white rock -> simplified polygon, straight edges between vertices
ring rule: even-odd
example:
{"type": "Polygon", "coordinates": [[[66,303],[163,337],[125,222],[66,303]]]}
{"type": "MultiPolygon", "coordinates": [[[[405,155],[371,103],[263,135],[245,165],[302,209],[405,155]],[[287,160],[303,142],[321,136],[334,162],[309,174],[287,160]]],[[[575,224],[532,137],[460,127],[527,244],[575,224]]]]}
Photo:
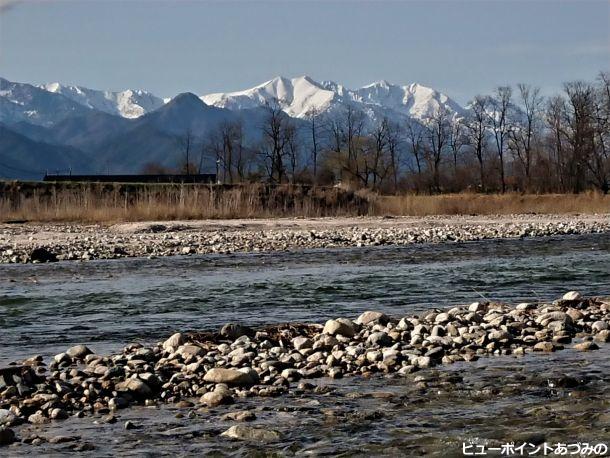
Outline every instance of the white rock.
{"type": "Polygon", "coordinates": [[[574,300],[578,300],[582,297],[580,293],[576,291],[570,291],[563,295],[562,299],[565,300],[570,300],[570,301],[574,300]]]}
{"type": "Polygon", "coordinates": [[[229,385],[240,386],[249,386],[258,383],[258,373],[251,368],[241,369],[213,368],[207,372],[204,377],[204,381],[212,383],[225,383],[229,385]]]}

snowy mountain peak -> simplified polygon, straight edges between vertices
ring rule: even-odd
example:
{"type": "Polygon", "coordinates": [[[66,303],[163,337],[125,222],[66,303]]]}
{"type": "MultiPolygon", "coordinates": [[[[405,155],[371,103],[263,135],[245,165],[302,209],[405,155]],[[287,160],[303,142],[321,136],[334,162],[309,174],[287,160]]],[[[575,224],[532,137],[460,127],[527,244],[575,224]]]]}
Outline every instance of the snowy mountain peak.
{"type": "Polygon", "coordinates": [[[228,93],[218,93],[205,95],[201,97],[205,103],[219,107],[234,110],[254,108],[277,102],[288,115],[300,118],[306,116],[314,110],[321,111],[327,108],[335,96],[335,92],[327,90],[307,76],[303,76],[290,79],[283,77],[277,77],[250,89],[228,93]]]}
{"type": "Polygon", "coordinates": [[[38,86],[40,88],[50,92],[60,94],[86,107],[127,118],[137,118],[149,112],[158,108],[164,104],[163,100],[146,91],[140,90],[127,90],[118,92],[95,90],[79,86],[69,85],[63,85],[56,82],[38,86]]]}

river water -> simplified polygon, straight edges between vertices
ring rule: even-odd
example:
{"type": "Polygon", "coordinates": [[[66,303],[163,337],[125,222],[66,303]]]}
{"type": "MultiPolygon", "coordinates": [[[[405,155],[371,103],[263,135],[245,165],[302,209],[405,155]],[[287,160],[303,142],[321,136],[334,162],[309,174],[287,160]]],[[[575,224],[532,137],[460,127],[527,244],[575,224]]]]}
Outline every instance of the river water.
{"type": "MultiPolygon", "coordinates": [[[[398,316],[484,299],[513,302],[554,299],[571,289],[586,294],[610,295],[610,233],[556,238],[501,240],[466,243],[272,253],[194,256],[165,258],[0,266],[0,365],[35,354],[50,355],[82,342],[98,353],[112,352],[131,342],[150,342],[166,338],[175,331],[215,329],[230,321],[251,325],[291,321],[321,322],[336,316],[357,317],[363,310],[380,310],[398,316]]],[[[233,408],[257,410],[256,425],[278,428],[285,438],[272,446],[248,446],[223,439],[217,434],[231,425],[218,419],[227,408],[192,413],[190,418],[174,418],[177,411],[170,406],[121,410],[121,420],[132,419],[144,428],[125,432],[121,423],[99,424],[90,418],[72,419],[45,427],[41,434],[75,434],[95,445],[95,455],[241,454],[272,449],[281,454],[412,455],[426,452],[442,456],[462,456],[463,441],[491,444],[520,439],[532,441],[607,440],[610,436],[610,361],[607,344],[599,351],[585,355],[569,350],[548,356],[498,357],[417,373],[428,379],[418,384],[411,379],[379,377],[366,380],[350,379],[319,382],[337,390],[329,394],[292,394],[280,399],[250,399],[233,408]],[[579,381],[578,386],[560,390],[553,386],[567,374],[579,381]]],[[[70,449],[74,444],[43,445],[41,452],[52,453],[70,449]]],[[[30,453],[25,445],[12,450],[16,454],[30,453]]]]}

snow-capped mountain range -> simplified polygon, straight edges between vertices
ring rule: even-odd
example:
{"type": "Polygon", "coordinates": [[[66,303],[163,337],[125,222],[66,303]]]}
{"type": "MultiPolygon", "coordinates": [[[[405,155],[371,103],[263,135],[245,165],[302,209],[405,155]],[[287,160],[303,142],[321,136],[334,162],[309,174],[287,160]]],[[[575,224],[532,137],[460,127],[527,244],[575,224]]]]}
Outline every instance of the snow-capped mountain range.
{"type": "MultiPolygon", "coordinates": [[[[189,130],[201,141],[223,123],[241,121],[247,143],[261,141],[261,129],[266,111],[261,108],[268,104],[277,104],[299,126],[310,116],[338,117],[350,106],[365,114],[365,126],[371,126],[385,118],[401,125],[410,119],[421,121],[431,116],[442,106],[458,117],[466,111],[447,96],[433,89],[417,84],[400,86],[381,81],[353,90],[331,81],[317,82],[306,76],[294,78],[278,77],[244,91],[199,95],[185,92],[167,100],[142,90],[104,91],[57,83],[38,85],[13,82],[0,77],[0,165],[32,170],[33,163],[40,163],[38,171],[71,163],[73,167],[91,174],[96,170],[137,173],[146,163],[153,162],[173,167],[177,160],[177,138],[189,130]],[[45,156],[39,151],[50,151],[45,156]]],[[[0,176],[8,174],[0,168],[0,176]]]]}
{"type": "MultiPolygon", "coordinates": [[[[353,90],[331,81],[317,82],[305,75],[295,78],[277,77],[252,88],[235,92],[206,94],[200,96],[201,100],[208,105],[236,111],[259,107],[277,101],[285,113],[292,117],[299,118],[335,112],[350,104],[360,109],[372,119],[384,117],[398,121],[408,117],[421,120],[432,115],[441,105],[456,113],[461,113],[464,109],[447,96],[435,90],[419,84],[400,86],[381,81],[353,90]]],[[[36,124],[49,124],[48,119],[42,122],[37,119],[36,107],[30,107],[26,100],[32,99],[31,92],[37,89],[55,94],[59,94],[83,107],[126,118],[135,119],[159,108],[172,98],[163,99],[143,90],[128,90],[117,92],[97,90],[73,85],[63,85],[58,82],[35,86],[0,79],[0,97],[24,108],[22,118],[36,124]]],[[[6,112],[1,119],[7,119],[6,112]]]]}

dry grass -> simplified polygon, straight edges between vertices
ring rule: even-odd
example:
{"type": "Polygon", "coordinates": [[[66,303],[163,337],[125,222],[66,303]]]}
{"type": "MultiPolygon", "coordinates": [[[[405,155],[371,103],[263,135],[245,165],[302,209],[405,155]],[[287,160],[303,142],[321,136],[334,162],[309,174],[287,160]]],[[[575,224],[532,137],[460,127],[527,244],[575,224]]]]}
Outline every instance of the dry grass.
{"type": "Polygon", "coordinates": [[[110,222],[191,219],[229,219],[233,218],[346,216],[364,214],[368,211],[368,201],[350,192],[332,188],[315,188],[295,186],[279,186],[251,185],[241,186],[165,185],[83,184],[12,183],[12,187],[0,188],[0,221],[110,222]]]}
{"type": "Polygon", "coordinates": [[[610,197],[595,193],[575,195],[526,195],[514,194],[496,195],[460,194],[429,196],[414,195],[398,196],[380,196],[367,192],[354,192],[333,188],[315,188],[303,186],[275,186],[255,185],[233,186],[89,184],[69,183],[0,183],[0,221],[18,220],[48,222],[104,222],[161,220],[284,217],[304,217],[378,215],[424,216],[429,215],[479,215],[529,213],[552,214],[585,213],[610,213],[610,197]]]}
{"type": "Polygon", "coordinates": [[[518,194],[454,194],[429,196],[417,195],[395,196],[382,196],[372,199],[373,213],[378,214],[423,216],[430,215],[477,215],[534,213],[539,214],[569,214],[580,213],[589,214],[610,213],[610,196],[592,192],[580,194],[543,194],[539,195],[531,194],[526,195],[518,194]]]}

